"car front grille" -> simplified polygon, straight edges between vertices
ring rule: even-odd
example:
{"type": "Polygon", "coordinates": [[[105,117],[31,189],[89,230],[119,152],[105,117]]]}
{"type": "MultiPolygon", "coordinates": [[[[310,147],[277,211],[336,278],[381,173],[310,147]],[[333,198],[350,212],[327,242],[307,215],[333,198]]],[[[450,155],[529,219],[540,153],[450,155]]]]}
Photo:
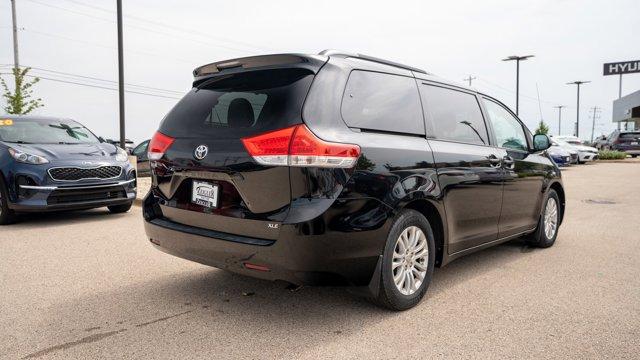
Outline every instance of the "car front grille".
{"type": "Polygon", "coordinates": [[[52,179],[59,181],[76,181],[86,179],[104,179],[117,178],[121,173],[123,169],[119,166],[102,166],[98,167],[92,168],[68,167],[51,168],[48,172],[52,179]]]}

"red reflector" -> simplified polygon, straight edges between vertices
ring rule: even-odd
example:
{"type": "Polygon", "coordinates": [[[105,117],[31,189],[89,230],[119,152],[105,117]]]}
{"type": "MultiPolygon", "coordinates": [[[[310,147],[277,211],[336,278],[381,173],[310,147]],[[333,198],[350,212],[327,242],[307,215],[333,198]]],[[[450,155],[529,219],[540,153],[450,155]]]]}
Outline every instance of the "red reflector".
{"type": "Polygon", "coordinates": [[[264,271],[267,272],[271,270],[267,267],[268,266],[253,264],[249,263],[245,262],[244,264],[243,262],[244,267],[248,269],[260,271],[264,271]]]}
{"type": "Polygon", "coordinates": [[[150,160],[159,160],[164,154],[172,144],[174,142],[174,138],[166,135],[159,132],[156,132],[150,141],[148,149],[148,156],[150,160]]]}

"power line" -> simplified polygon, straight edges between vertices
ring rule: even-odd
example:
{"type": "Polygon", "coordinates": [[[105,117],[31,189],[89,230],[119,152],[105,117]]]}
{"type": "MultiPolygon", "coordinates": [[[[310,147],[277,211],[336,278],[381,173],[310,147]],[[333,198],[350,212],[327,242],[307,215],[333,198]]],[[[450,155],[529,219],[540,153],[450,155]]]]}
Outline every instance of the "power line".
{"type": "MultiPolygon", "coordinates": [[[[104,45],[92,42],[81,40],[60,35],[51,33],[47,33],[35,30],[28,28],[22,27],[19,29],[21,32],[25,32],[42,36],[62,39],[68,41],[80,43],[87,45],[108,49],[112,50],[116,50],[116,48],[111,46],[104,45]]],[[[185,59],[169,56],[162,54],[144,51],[133,49],[127,49],[127,52],[137,54],[153,57],[156,59],[159,57],[163,59],[172,59],[181,62],[191,64],[193,65],[193,61],[185,59]]]]}
{"type": "MultiPolygon", "coordinates": [[[[109,87],[92,84],[82,83],[73,81],[69,81],[47,77],[32,75],[25,75],[25,76],[33,78],[45,79],[45,80],[75,85],[89,87],[102,89],[114,91],[118,91],[118,89],[109,87]]],[[[180,98],[176,97],[162,95],[145,92],[130,90],[125,90],[125,92],[130,93],[149,96],[161,98],[173,99],[180,100],[180,98]]],[[[10,73],[0,73],[0,75],[10,75],[10,73]]]]}
{"type": "MultiPolygon", "coordinates": [[[[24,67],[28,67],[34,70],[70,77],[96,81],[117,84],[117,82],[113,80],[104,79],[95,77],[53,70],[37,67],[27,65],[23,65],[24,67]]],[[[178,95],[182,95],[186,92],[182,91],[170,90],[148,86],[130,83],[125,83],[125,85],[133,87],[137,87],[143,89],[172,93],[178,95]]],[[[7,64],[2,64],[2,66],[10,66],[7,64]]]]}
{"type": "MultiPolygon", "coordinates": [[[[137,25],[127,24],[127,27],[149,32],[166,36],[174,37],[175,38],[190,41],[201,44],[214,47],[223,48],[245,54],[251,52],[246,49],[243,49],[232,47],[226,45],[213,43],[191,38],[160,31],[143,27],[137,25]]],[[[41,2],[37,0],[25,0],[27,1],[44,6],[71,13],[78,15],[100,20],[111,23],[116,23],[114,20],[108,19],[78,11],[45,3],[41,2]]],[[[166,27],[170,27],[169,25],[166,27]]]]}
{"type": "MultiPolygon", "coordinates": [[[[258,45],[235,40],[226,39],[221,37],[211,36],[210,34],[195,30],[161,22],[160,21],[152,20],[142,17],[130,15],[124,15],[124,17],[133,20],[146,23],[164,28],[169,28],[178,31],[196,35],[212,39],[217,41],[221,41],[256,49],[261,49],[269,51],[277,51],[275,49],[258,45]]],[[[102,7],[76,0],[64,0],[64,1],[100,11],[113,14],[116,11],[102,7]]]]}

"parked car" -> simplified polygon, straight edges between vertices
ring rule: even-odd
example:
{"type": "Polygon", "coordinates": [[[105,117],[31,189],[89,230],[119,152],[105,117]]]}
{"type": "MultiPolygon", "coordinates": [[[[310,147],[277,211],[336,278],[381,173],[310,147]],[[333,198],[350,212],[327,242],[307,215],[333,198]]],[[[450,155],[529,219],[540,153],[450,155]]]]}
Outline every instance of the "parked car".
{"type": "Polygon", "coordinates": [[[607,143],[602,146],[606,150],[612,150],[624,152],[633,157],[637,157],[640,153],[640,131],[622,131],[616,130],[607,138],[607,143]]]}
{"type": "Polygon", "coordinates": [[[579,153],[577,149],[572,145],[562,140],[558,139],[554,137],[550,137],[550,142],[552,147],[557,147],[561,148],[569,153],[570,157],[570,164],[578,164],[579,162],[579,153]]]}
{"type": "Polygon", "coordinates": [[[107,207],[113,213],[127,212],[136,196],[136,174],[129,162],[125,151],[113,145],[102,142],[89,130],[79,123],[72,120],[48,117],[20,116],[0,116],[0,225],[11,223],[16,219],[16,213],[107,207]]]}
{"type": "MultiPolygon", "coordinates": [[[[559,166],[570,166],[572,162],[572,158],[571,153],[561,147],[557,145],[552,145],[547,151],[552,160],[559,166]]],[[[575,152],[577,158],[577,151],[576,153],[575,152]]]]}
{"type": "Polygon", "coordinates": [[[236,59],[209,64],[195,69],[193,88],[166,116],[149,144],[153,187],[143,203],[145,231],[152,244],[170,254],[237,273],[296,284],[348,284],[361,289],[383,306],[401,311],[417,304],[426,292],[436,266],[442,266],[463,255],[525,235],[531,246],[548,247],[554,244],[564,213],[565,197],[559,169],[544,151],[550,146],[547,135],[533,135],[511,110],[494,98],[431,75],[419,69],[362,55],[325,51],[317,55],[268,55],[236,59]]]}
{"type": "Polygon", "coordinates": [[[606,135],[602,135],[597,137],[592,145],[594,147],[599,150],[603,150],[603,148],[607,143],[607,137],[606,135]]]}
{"type": "Polygon", "coordinates": [[[150,175],[150,170],[148,154],[148,147],[150,140],[145,140],[139,144],[132,150],[131,154],[137,157],[137,168],[138,176],[146,176],[150,175]]]}
{"type": "Polygon", "coordinates": [[[582,141],[578,138],[574,136],[556,136],[552,138],[566,143],[572,146],[578,153],[578,163],[583,163],[593,161],[598,158],[598,149],[590,146],[583,145],[582,141]]]}
{"type": "MultiPolygon", "coordinates": [[[[131,154],[134,146],[134,142],[132,140],[126,139],[125,140],[125,146],[124,150],[129,154],[131,154]]],[[[120,140],[106,138],[104,141],[115,146],[120,147],[120,140]]]]}

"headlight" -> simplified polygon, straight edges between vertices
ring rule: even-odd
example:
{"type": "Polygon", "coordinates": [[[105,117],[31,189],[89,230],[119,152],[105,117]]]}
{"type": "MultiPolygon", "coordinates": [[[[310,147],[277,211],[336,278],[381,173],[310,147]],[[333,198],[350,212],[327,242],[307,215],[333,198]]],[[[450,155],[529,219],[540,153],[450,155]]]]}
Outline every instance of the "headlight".
{"type": "Polygon", "coordinates": [[[45,164],[50,162],[47,159],[41,156],[29,154],[12,148],[9,148],[8,150],[10,154],[16,161],[24,163],[33,164],[45,164]]]}
{"type": "Polygon", "coordinates": [[[128,161],[128,153],[124,150],[118,147],[117,148],[116,161],[123,162],[124,162],[128,161]]]}

